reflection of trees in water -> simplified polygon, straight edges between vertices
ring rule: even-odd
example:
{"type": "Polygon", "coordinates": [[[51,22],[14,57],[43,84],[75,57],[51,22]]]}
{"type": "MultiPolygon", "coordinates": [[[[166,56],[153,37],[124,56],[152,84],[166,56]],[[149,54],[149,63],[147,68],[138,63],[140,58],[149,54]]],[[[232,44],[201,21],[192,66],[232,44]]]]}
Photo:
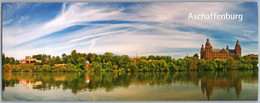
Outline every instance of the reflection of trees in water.
{"type": "Polygon", "coordinates": [[[131,73],[109,72],[98,72],[76,73],[17,73],[3,73],[3,80],[2,85],[3,92],[5,87],[14,86],[20,82],[18,81],[24,80],[28,80],[24,82],[31,84],[33,89],[44,90],[50,90],[54,88],[61,88],[64,90],[70,89],[75,94],[80,91],[90,91],[88,92],[94,91],[100,88],[104,88],[108,92],[113,91],[115,88],[122,87],[128,88],[128,86],[133,85],[147,85],[147,84],[151,86],[156,85],[161,85],[175,83],[177,82],[183,84],[191,84],[199,86],[201,84],[202,93],[206,95],[209,100],[215,88],[222,88],[228,91],[231,88],[235,88],[236,93],[238,98],[242,88],[241,82],[242,80],[246,82],[254,83],[258,83],[258,75],[257,71],[207,71],[203,72],[189,71],[184,71],[182,72],[147,72],[131,73]],[[41,85],[35,85],[37,81],[41,81],[41,85]]]}

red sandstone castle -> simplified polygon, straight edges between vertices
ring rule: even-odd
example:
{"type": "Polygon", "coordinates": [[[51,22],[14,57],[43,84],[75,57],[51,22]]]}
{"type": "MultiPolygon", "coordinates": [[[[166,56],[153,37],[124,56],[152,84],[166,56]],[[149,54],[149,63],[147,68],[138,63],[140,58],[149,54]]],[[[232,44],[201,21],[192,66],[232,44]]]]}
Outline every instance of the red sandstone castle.
{"type": "Polygon", "coordinates": [[[235,48],[236,49],[229,49],[229,48],[228,44],[225,50],[224,48],[222,49],[213,49],[210,42],[209,43],[209,39],[208,38],[205,46],[205,47],[204,49],[204,45],[202,45],[200,53],[201,57],[201,59],[209,60],[210,59],[216,58],[223,59],[231,57],[235,58],[236,57],[239,55],[241,55],[241,47],[238,40],[237,41],[235,48]]]}

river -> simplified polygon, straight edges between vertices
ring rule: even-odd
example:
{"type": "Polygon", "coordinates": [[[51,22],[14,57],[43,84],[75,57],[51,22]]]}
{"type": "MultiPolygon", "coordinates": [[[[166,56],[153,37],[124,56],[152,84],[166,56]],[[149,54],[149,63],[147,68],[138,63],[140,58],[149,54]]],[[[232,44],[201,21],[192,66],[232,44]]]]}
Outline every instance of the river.
{"type": "Polygon", "coordinates": [[[2,81],[3,99],[5,101],[203,101],[214,100],[212,101],[221,100],[257,100],[258,96],[258,72],[250,70],[248,71],[238,71],[235,70],[231,71],[207,71],[201,72],[193,71],[171,72],[140,72],[132,73],[110,72],[100,72],[70,73],[63,73],[23,72],[16,72],[10,73],[4,72],[2,73],[3,77],[2,81]]]}

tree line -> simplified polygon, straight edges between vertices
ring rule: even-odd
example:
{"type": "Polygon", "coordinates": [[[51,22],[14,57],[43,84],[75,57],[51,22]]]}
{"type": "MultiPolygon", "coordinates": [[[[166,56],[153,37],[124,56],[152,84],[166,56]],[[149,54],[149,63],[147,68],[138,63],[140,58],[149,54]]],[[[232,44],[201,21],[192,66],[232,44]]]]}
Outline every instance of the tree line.
{"type": "Polygon", "coordinates": [[[137,72],[144,72],[157,71],[155,72],[164,71],[188,71],[209,70],[245,70],[258,69],[258,58],[251,58],[247,55],[242,57],[241,54],[235,58],[219,59],[215,58],[210,60],[200,59],[197,53],[192,56],[187,56],[183,58],[176,59],[169,56],[161,56],[157,55],[157,56],[152,55],[148,56],[142,56],[130,57],[127,55],[116,55],[110,52],[107,52],[103,54],[87,53],[89,54],[83,53],[78,53],[75,49],[68,55],[64,53],[60,56],[54,56],[43,54],[34,55],[31,57],[43,61],[40,63],[35,63],[35,65],[18,65],[19,61],[14,59],[13,57],[5,57],[5,54],[2,54],[3,71],[47,71],[52,72],[58,71],[62,72],[79,71],[111,71],[118,70],[116,71],[137,72]],[[55,66],[55,64],[67,64],[64,66],[55,66]],[[89,69],[85,64],[90,63],[89,69]]]}

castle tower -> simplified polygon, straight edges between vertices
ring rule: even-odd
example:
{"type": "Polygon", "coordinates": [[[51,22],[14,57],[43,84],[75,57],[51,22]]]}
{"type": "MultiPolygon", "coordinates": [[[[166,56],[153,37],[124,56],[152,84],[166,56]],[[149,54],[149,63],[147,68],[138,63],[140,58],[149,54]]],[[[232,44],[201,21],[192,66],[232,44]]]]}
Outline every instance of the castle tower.
{"type": "Polygon", "coordinates": [[[212,47],[210,42],[208,38],[206,43],[205,50],[205,56],[206,60],[211,59],[212,47]]]}
{"type": "Polygon", "coordinates": [[[235,48],[235,55],[238,56],[236,55],[241,55],[241,47],[238,40],[237,41],[235,48]]]}
{"type": "Polygon", "coordinates": [[[229,50],[229,46],[227,44],[226,49],[227,50],[229,50]]]}
{"type": "Polygon", "coordinates": [[[205,58],[205,49],[203,44],[202,43],[201,52],[200,50],[200,55],[201,59],[204,58],[205,58]]]}

